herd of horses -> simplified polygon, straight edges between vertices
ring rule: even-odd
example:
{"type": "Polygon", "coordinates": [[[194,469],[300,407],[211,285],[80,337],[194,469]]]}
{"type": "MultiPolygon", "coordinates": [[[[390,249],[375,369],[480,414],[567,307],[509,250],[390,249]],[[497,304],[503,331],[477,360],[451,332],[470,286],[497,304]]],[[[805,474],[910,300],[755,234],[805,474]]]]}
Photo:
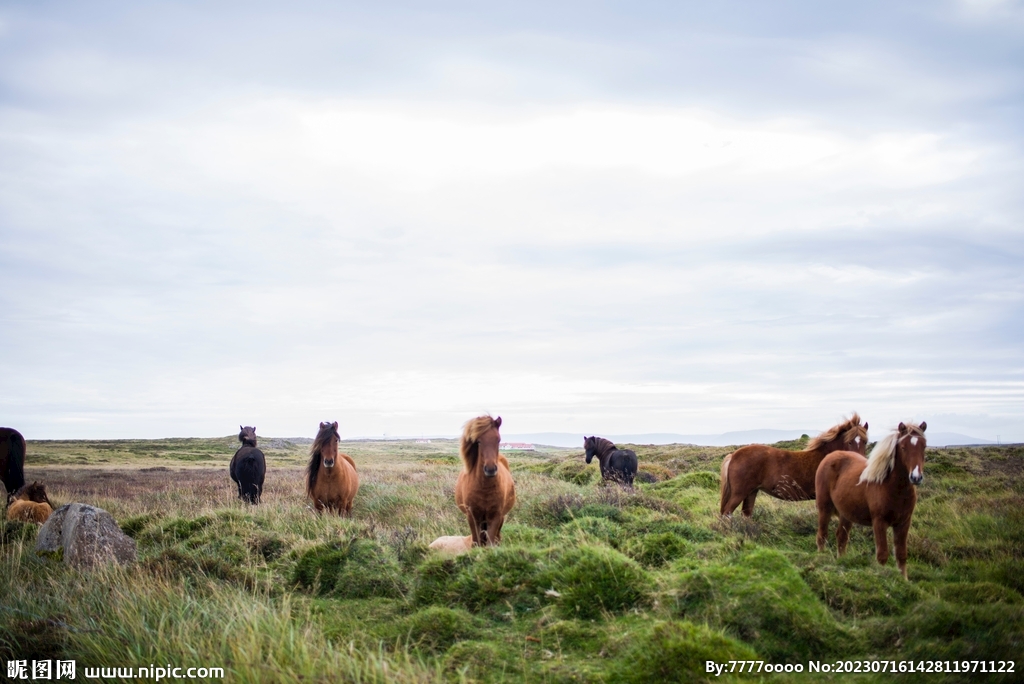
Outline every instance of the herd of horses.
{"type": "MultiPolygon", "coordinates": [[[[720,516],[729,517],[742,504],[742,515],[751,517],[758,492],[786,501],[815,500],[818,514],[817,549],[824,550],[832,516],[840,518],[836,534],[838,554],[845,553],[852,524],[873,527],[877,561],[884,565],[890,557],[886,531],[892,526],[897,566],[906,578],[907,539],[917,497],[916,488],[923,480],[926,423],[903,423],[876,444],[867,457],[868,424],[856,414],[810,440],[804,450],[788,450],[762,445],[743,446],[725,457],[721,465],[720,516]]],[[[455,486],[455,503],[467,519],[470,535],[436,539],[431,548],[460,552],[475,546],[500,545],[503,522],[516,502],[515,485],[507,459],[499,452],[501,419],[484,414],[465,423],[459,446],[463,466],[455,486]]],[[[316,512],[349,516],[360,485],[355,460],[339,451],[338,422],[321,422],[306,469],[306,494],[316,512]]],[[[14,429],[0,427],[0,471],[8,496],[7,519],[43,523],[53,508],[41,483],[24,484],[25,439],[14,429]]],[[[240,446],[230,461],[229,474],[237,486],[239,499],[251,504],[260,504],[266,473],[266,457],[258,447],[255,426],[240,426],[240,446]]],[[[603,479],[631,489],[638,469],[637,454],[598,436],[584,437],[586,464],[597,456],[603,479]]]]}

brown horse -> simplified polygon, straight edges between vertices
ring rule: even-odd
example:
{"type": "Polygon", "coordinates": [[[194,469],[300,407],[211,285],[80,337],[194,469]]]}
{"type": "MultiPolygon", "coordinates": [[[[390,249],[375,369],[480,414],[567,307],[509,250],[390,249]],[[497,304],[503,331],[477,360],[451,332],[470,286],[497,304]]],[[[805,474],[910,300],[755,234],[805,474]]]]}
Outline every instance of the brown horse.
{"type": "Polygon", "coordinates": [[[863,455],[866,451],[868,423],[861,426],[859,415],[855,411],[853,416],[812,439],[803,451],[790,451],[763,445],[747,445],[726,456],[721,465],[721,484],[720,515],[731,515],[742,501],[744,516],[751,517],[758,491],[763,491],[776,498],[791,501],[815,499],[815,474],[820,463],[827,454],[839,450],[854,451],[863,455]]]}
{"type": "Polygon", "coordinates": [[[327,511],[349,516],[351,512],[353,502],[359,487],[359,480],[353,459],[347,455],[338,453],[338,444],[340,437],[337,431],[338,422],[329,423],[321,422],[318,434],[311,447],[311,457],[307,467],[306,494],[312,500],[317,512],[327,511]]]}
{"type": "Polygon", "coordinates": [[[897,429],[877,444],[867,459],[861,455],[843,451],[832,453],[821,462],[816,477],[817,505],[819,520],[817,539],[818,551],[824,551],[832,512],[838,512],[840,520],[836,535],[839,556],[845,552],[849,539],[849,530],[853,523],[873,528],[878,563],[885,565],[889,556],[887,529],[892,526],[897,564],[906,579],[907,540],[917,497],[916,488],[923,480],[923,470],[926,441],[924,434],[927,424],[923,421],[920,425],[900,423],[897,429]]]}
{"type": "Polygon", "coordinates": [[[501,418],[492,419],[488,414],[469,421],[465,424],[461,440],[460,451],[464,467],[457,480],[455,495],[457,505],[468,517],[473,546],[499,545],[501,537],[501,528],[508,513],[514,506],[516,499],[514,482],[510,472],[508,461],[499,452],[501,418]]]}
{"type": "Polygon", "coordinates": [[[48,519],[54,509],[46,493],[44,485],[36,481],[29,485],[25,485],[8,495],[7,520],[42,523],[48,519]]]}
{"type": "Polygon", "coordinates": [[[26,451],[26,444],[22,435],[16,430],[12,428],[0,428],[0,477],[8,494],[16,491],[25,484],[23,470],[26,451]]]}

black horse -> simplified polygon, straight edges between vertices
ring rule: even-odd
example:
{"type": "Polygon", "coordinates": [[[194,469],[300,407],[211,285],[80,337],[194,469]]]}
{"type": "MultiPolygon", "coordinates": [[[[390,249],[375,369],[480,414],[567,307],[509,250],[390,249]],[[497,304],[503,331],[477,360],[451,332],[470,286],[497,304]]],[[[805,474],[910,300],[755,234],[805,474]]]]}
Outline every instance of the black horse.
{"type": "Polygon", "coordinates": [[[12,428],[0,428],[0,477],[8,494],[12,494],[25,484],[23,470],[26,451],[26,443],[22,435],[16,430],[12,428]]]}
{"type": "Polygon", "coordinates": [[[242,445],[236,452],[230,462],[229,470],[231,478],[238,486],[239,498],[251,504],[256,504],[260,502],[266,471],[265,457],[262,451],[257,448],[256,427],[240,427],[238,438],[242,445]]]}
{"type": "Polygon", "coordinates": [[[611,441],[598,437],[584,437],[584,447],[586,451],[586,463],[590,464],[594,456],[598,458],[603,479],[617,482],[632,487],[638,467],[638,460],[634,451],[627,449],[618,449],[611,441]]]}

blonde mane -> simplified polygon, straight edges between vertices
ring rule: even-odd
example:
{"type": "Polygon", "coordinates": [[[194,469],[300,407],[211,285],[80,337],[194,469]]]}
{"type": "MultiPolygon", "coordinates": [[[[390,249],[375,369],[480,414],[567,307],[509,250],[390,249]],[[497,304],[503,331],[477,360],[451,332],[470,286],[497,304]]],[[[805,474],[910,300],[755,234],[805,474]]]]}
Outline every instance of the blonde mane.
{"type": "Polygon", "coordinates": [[[486,432],[495,427],[495,420],[488,414],[467,421],[464,426],[460,444],[460,454],[464,464],[465,471],[469,472],[472,468],[477,452],[477,442],[486,432]]]}
{"type": "MultiPolygon", "coordinates": [[[[865,443],[867,439],[867,432],[860,424],[861,420],[857,412],[854,412],[851,418],[832,427],[826,431],[811,439],[804,450],[809,451],[818,450],[841,435],[845,437],[847,432],[852,431],[858,431],[865,443]]],[[[848,442],[858,435],[854,434],[848,439],[844,439],[843,442],[848,442]]]]}
{"type": "MultiPolygon", "coordinates": [[[[867,457],[867,465],[861,475],[858,483],[882,483],[890,473],[895,463],[896,448],[899,439],[904,435],[900,435],[898,428],[894,428],[889,434],[878,442],[867,457]]],[[[907,434],[924,437],[924,433],[917,422],[905,421],[904,424],[907,429],[907,434]]]]}

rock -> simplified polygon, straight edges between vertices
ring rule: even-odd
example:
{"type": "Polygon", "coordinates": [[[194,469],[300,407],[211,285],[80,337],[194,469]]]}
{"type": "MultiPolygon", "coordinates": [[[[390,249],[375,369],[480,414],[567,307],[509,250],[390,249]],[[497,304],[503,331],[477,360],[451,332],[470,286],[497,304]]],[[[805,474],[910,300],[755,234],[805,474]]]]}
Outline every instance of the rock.
{"type": "Polygon", "coordinates": [[[472,547],[472,536],[442,536],[433,541],[429,546],[430,549],[436,550],[445,553],[458,555],[469,551],[472,547]]]}
{"type": "Polygon", "coordinates": [[[123,533],[112,516],[104,510],[87,504],[71,503],[56,509],[39,531],[36,543],[36,552],[52,553],[62,551],[64,563],[77,567],[87,568],[114,561],[124,565],[136,561],[136,542],[123,533]]]}

